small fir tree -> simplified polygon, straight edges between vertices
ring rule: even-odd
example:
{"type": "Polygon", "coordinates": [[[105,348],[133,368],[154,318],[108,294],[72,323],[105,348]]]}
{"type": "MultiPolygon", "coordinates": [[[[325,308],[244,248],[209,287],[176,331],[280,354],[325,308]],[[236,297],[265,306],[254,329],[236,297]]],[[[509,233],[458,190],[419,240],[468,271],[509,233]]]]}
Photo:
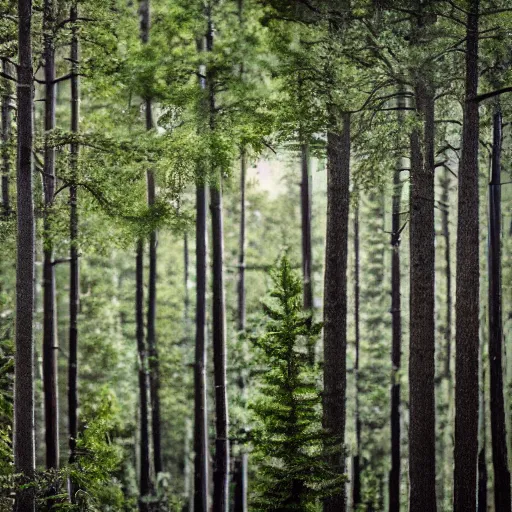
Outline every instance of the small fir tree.
{"type": "Polygon", "coordinates": [[[288,258],[282,257],[272,276],[274,286],[269,299],[263,305],[267,319],[264,334],[256,340],[262,362],[266,369],[258,397],[252,405],[256,418],[253,441],[254,446],[253,459],[258,468],[253,505],[256,510],[279,511],[317,511],[321,500],[344,483],[344,478],[331,473],[324,459],[324,448],[332,445],[321,426],[320,395],[318,384],[318,368],[310,363],[307,352],[307,342],[320,334],[321,324],[310,322],[310,317],[302,311],[302,286],[300,277],[293,271],[288,258]]]}

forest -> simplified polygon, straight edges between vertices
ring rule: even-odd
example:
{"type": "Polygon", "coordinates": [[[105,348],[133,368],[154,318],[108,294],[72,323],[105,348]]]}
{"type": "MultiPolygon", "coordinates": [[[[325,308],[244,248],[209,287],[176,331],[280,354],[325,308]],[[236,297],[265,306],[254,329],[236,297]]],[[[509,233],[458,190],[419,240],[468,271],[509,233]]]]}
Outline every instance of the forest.
{"type": "Polygon", "coordinates": [[[509,0],[0,0],[0,512],[183,512],[512,512],[510,464],[512,459],[512,6],[509,0]]]}

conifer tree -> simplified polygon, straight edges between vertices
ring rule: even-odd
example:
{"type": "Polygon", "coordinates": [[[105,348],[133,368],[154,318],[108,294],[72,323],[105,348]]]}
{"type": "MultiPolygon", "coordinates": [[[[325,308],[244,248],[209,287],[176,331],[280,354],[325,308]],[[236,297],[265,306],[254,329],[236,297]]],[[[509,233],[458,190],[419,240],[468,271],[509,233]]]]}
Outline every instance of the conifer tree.
{"type": "Polygon", "coordinates": [[[308,338],[319,336],[321,324],[310,322],[310,316],[302,311],[302,282],[284,255],[271,273],[273,285],[269,300],[264,302],[264,310],[267,318],[264,333],[255,342],[261,353],[261,360],[267,369],[264,375],[259,398],[253,405],[258,421],[254,434],[254,458],[259,462],[254,503],[255,510],[280,511],[315,511],[320,499],[327,496],[343,483],[344,477],[332,472],[323,456],[323,446],[329,438],[331,448],[336,449],[336,445],[321,427],[320,400],[317,367],[311,366],[306,349],[308,338]]]}

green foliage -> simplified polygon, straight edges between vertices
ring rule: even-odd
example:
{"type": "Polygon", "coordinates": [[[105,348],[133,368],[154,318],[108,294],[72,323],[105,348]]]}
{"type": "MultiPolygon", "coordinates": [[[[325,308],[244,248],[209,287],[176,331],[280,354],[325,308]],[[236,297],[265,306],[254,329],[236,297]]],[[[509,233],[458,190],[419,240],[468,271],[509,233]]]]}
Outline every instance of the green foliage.
{"type": "Polygon", "coordinates": [[[282,257],[276,269],[272,272],[273,288],[270,294],[271,299],[263,303],[267,319],[264,334],[256,340],[256,345],[260,351],[262,364],[266,367],[258,397],[252,406],[256,416],[253,442],[254,448],[253,459],[258,466],[253,503],[256,510],[288,511],[316,511],[320,499],[344,483],[344,479],[332,475],[324,461],[324,447],[328,439],[322,428],[319,405],[321,400],[318,385],[318,370],[308,362],[306,347],[308,338],[318,336],[321,327],[302,312],[301,294],[302,290],[301,280],[294,272],[287,257],[282,257]]]}

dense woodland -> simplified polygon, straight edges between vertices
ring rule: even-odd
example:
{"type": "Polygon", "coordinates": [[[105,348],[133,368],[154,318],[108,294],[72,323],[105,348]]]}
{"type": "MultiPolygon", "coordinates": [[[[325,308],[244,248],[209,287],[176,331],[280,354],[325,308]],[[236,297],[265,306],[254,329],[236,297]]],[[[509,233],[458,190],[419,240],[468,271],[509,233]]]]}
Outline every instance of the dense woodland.
{"type": "Polygon", "coordinates": [[[503,0],[0,0],[1,203],[0,208],[0,511],[222,512],[273,511],[512,512],[510,465],[512,431],[512,4],[503,0]]]}

